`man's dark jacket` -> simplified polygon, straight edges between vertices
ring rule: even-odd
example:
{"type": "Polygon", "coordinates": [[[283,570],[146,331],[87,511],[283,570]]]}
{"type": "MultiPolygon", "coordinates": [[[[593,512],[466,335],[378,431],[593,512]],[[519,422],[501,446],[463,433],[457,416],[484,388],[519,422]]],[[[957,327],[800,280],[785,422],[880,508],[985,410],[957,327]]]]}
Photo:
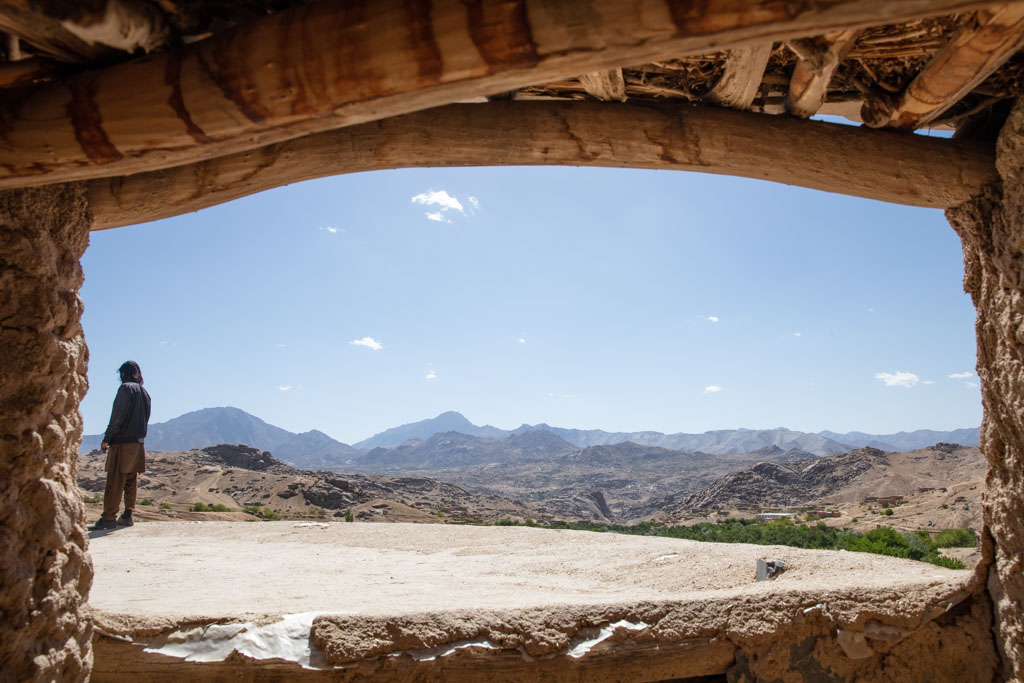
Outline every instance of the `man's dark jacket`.
{"type": "Polygon", "coordinates": [[[110,421],[105,433],[103,440],[109,444],[132,443],[142,443],[146,437],[151,408],[151,400],[149,394],[141,384],[133,382],[123,382],[118,390],[113,405],[110,421]]]}

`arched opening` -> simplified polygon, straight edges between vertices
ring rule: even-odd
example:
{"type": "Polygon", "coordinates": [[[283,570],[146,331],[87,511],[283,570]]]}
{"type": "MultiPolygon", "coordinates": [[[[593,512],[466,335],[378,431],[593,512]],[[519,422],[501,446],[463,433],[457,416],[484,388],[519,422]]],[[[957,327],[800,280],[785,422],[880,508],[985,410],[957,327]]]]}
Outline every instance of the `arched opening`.
{"type": "MultiPolygon", "coordinates": [[[[757,41],[783,42],[796,60],[787,73],[785,102],[763,98],[762,113],[774,107],[806,117],[806,93],[827,88],[834,66],[858,43],[836,31],[945,15],[974,4],[936,1],[905,6],[870,2],[838,2],[825,10],[786,12],[766,6],[748,15],[711,2],[697,14],[675,2],[652,3],[648,13],[619,10],[616,3],[590,2],[591,17],[564,4],[561,15],[526,4],[439,7],[433,15],[411,16],[408,8],[380,2],[359,21],[335,2],[284,12],[188,47],[63,80],[37,63],[15,65],[46,81],[4,103],[3,243],[5,305],[3,309],[4,532],[17,551],[3,561],[6,616],[3,662],[27,678],[88,673],[90,629],[81,601],[91,579],[79,505],[73,492],[73,458],[80,435],[86,352],[79,322],[80,257],[90,228],[109,227],[210,204],[270,186],[340,170],[309,161],[299,140],[329,151],[354,150],[351,169],[420,165],[442,148],[453,165],[480,163],[479,140],[463,149],[440,134],[418,149],[422,130],[485,130],[491,125],[510,162],[705,168],[841,191],[843,180],[857,179],[853,193],[946,208],[964,243],[967,288],[978,306],[979,371],[985,408],[984,445],[990,464],[985,555],[972,609],[975,623],[985,623],[990,608],[1003,676],[1012,677],[1021,669],[1020,606],[1021,443],[1020,244],[1020,106],[1002,127],[993,169],[989,137],[930,142],[877,130],[835,134],[801,148],[823,128],[819,124],[702,108],[685,114],[610,102],[629,95],[626,65],[729,45],[732,61],[720,54],[718,83],[727,83],[730,63],[749,76],[757,41]],[[479,104],[484,122],[462,106],[420,114],[427,107],[531,87],[586,71],[572,86],[601,104],[479,104]],[[298,26],[316,26],[312,43],[342,60],[311,67],[285,38],[298,26]],[[370,82],[336,68],[337,63],[362,65],[364,73],[390,53],[393,78],[370,82]],[[714,131],[757,150],[752,157],[716,140],[714,131]],[[329,139],[307,137],[343,124],[361,124],[329,139]],[[126,217],[117,213],[141,205],[149,214],[126,217]],[[775,138],[782,145],[769,152],[755,143],[775,138]],[[850,163],[838,177],[833,168],[837,156],[850,163]],[[302,87],[293,87],[292,74],[307,76],[302,87]],[[248,70],[257,61],[274,73],[248,70]]],[[[1019,3],[980,11],[936,38],[923,65],[885,95],[868,86],[861,115],[871,124],[906,129],[954,110],[961,123],[993,108],[975,88],[1015,55],[1020,43],[1019,3]]],[[[37,48],[54,42],[28,37],[13,22],[9,61],[17,64],[21,38],[37,48]]],[[[696,97],[744,109],[751,103],[720,89],[696,97]]],[[[124,15],[160,35],[160,13],[124,15]]],[[[73,41],[56,42],[88,65],[101,62],[73,41]]],[[[63,28],[92,25],[75,17],[61,17],[63,28]]]]}

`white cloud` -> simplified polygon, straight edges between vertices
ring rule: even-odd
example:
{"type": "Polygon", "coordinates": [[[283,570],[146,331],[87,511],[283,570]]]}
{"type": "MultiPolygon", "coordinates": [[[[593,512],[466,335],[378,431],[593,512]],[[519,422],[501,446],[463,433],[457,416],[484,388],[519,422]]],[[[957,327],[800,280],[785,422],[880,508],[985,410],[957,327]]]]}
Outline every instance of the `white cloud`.
{"type": "Polygon", "coordinates": [[[464,207],[458,199],[450,195],[445,190],[437,191],[431,190],[428,192],[419,194],[412,197],[411,202],[428,206],[436,206],[440,207],[441,211],[454,210],[464,213],[464,207]]]}
{"type": "Polygon", "coordinates": [[[913,373],[898,371],[895,373],[890,373],[886,372],[878,373],[873,378],[883,381],[886,386],[910,388],[916,385],[919,381],[919,377],[913,373]]]}
{"type": "Polygon", "coordinates": [[[798,331],[794,333],[794,337],[802,337],[802,333],[798,331]]]}
{"type": "Polygon", "coordinates": [[[435,371],[431,369],[427,374],[424,378],[428,380],[436,379],[437,375],[435,371]]]}
{"type": "Polygon", "coordinates": [[[957,372],[959,373],[954,373],[947,376],[951,379],[966,379],[974,376],[972,372],[957,372]]]}
{"type": "Polygon", "coordinates": [[[934,385],[936,382],[932,380],[925,380],[921,382],[924,385],[934,385]]]}
{"type": "Polygon", "coordinates": [[[573,394],[564,394],[549,392],[548,395],[549,397],[561,399],[565,400],[573,398],[577,395],[573,394]]]}
{"type": "Polygon", "coordinates": [[[332,234],[336,234],[340,232],[344,232],[344,230],[338,227],[332,226],[323,226],[319,228],[322,231],[326,231],[332,234]]]}
{"type": "Polygon", "coordinates": [[[704,393],[716,393],[722,391],[722,387],[715,385],[709,385],[704,388],[704,393]]]}
{"type": "Polygon", "coordinates": [[[876,312],[875,311],[875,309],[871,307],[869,307],[868,309],[867,307],[867,312],[872,313],[876,312]]]}
{"type": "Polygon", "coordinates": [[[282,385],[277,388],[281,391],[288,392],[286,391],[290,391],[294,388],[290,385],[282,385]]]}
{"type": "Polygon", "coordinates": [[[276,343],[275,346],[277,348],[282,348],[282,349],[286,347],[286,345],[282,343],[276,343]]]}
{"type": "Polygon", "coordinates": [[[706,316],[706,320],[713,323],[718,323],[720,319],[719,318],[718,316],[706,316]]]}
{"type": "Polygon", "coordinates": [[[968,381],[964,384],[969,388],[978,388],[979,386],[977,383],[968,381]]]}
{"type": "Polygon", "coordinates": [[[351,345],[364,346],[378,352],[382,348],[382,344],[374,338],[368,336],[361,339],[353,340],[349,342],[351,345]]]}
{"type": "MultiPolygon", "coordinates": [[[[437,222],[452,223],[449,212],[457,212],[467,216],[465,208],[458,198],[448,194],[445,190],[436,191],[432,190],[411,197],[412,203],[434,208],[434,210],[425,212],[425,216],[429,220],[437,222]]],[[[479,202],[476,197],[470,196],[466,199],[470,206],[470,216],[479,206],[479,202]]]]}
{"type": "Polygon", "coordinates": [[[527,343],[526,342],[525,338],[521,337],[518,339],[518,343],[523,344],[527,343]]]}

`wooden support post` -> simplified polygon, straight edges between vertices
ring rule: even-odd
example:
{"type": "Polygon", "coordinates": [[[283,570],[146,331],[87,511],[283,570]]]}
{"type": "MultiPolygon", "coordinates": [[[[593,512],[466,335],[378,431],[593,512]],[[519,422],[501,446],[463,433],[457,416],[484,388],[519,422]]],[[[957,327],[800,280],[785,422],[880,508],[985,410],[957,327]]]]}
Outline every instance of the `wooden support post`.
{"type": "Polygon", "coordinates": [[[517,2],[442,0],[430,3],[401,0],[348,0],[314,3],[279,12],[183,48],[69,78],[66,82],[42,86],[0,104],[0,187],[40,185],[76,179],[119,176],[187,164],[309,134],[586,73],[706,51],[946,13],[978,4],[971,0],[836,0],[792,5],[771,0],[707,0],[696,5],[688,0],[521,0],[517,2]]]}
{"type": "Polygon", "coordinates": [[[792,74],[786,101],[787,110],[794,115],[807,118],[818,112],[824,102],[828,86],[835,71],[853,46],[860,30],[846,30],[828,34],[822,38],[826,47],[818,48],[805,41],[794,46],[794,50],[800,58],[792,74]]]}
{"type": "Polygon", "coordinates": [[[771,42],[730,50],[726,59],[725,70],[721,78],[708,95],[708,99],[724,106],[744,110],[749,109],[756,95],[773,48],[771,42]]]}
{"type": "Polygon", "coordinates": [[[979,10],[972,21],[963,27],[944,48],[935,55],[895,102],[879,97],[867,99],[862,109],[862,118],[867,125],[874,127],[889,126],[902,129],[914,129],[925,125],[937,118],[977,86],[1024,46],[1024,1],[979,10]]]}
{"type": "Polygon", "coordinates": [[[910,205],[934,207],[956,206],[995,178],[992,149],[968,142],[873,131],[834,124],[714,108],[653,107],[589,102],[494,102],[486,104],[454,105],[314,135],[192,165],[123,177],[88,182],[93,229],[102,229],[178,215],[293,182],[345,173],[407,167],[525,165],[574,165],[698,171],[755,178],[910,205]]]}

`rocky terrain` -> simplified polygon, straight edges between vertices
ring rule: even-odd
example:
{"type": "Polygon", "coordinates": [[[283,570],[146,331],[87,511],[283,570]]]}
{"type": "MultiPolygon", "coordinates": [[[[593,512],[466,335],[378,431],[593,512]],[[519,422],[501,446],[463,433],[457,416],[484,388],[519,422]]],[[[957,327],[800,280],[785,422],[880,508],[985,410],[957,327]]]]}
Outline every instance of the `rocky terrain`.
{"type": "MultiPolygon", "coordinates": [[[[354,521],[448,523],[514,521],[588,521],[626,523],[649,520],[671,523],[690,523],[728,514],[750,516],[759,508],[826,507],[840,515],[827,523],[869,529],[880,522],[881,507],[863,502],[869,497],[901,495],[906,499],[883,521],[900,529],[980,527],[980,495],[985,466],[977,448],[945,444],[907,453],[886,453],[870,447],[823,459],[774,447],[738,457],[688,453],[630,443],[574,449],[551,434],[528,433],[512,436],[518,460],[492,460],[513,451],[495,448],[495,441],[453,433],[384,450],[395,470],[386,475],[302,470],[289,466],[267,452],[245,446],[220,445],[192,451],[149,453],[149,470],[141,476],[137,516],[142,519],[229,520],[295,518],[344,519],[350,510],[354,521]],[[542,456],[550,450],[569,450],[555,457],[542,456]],[[420,467],[422,456],[437,467],[420,467]],[[219,509],[196,511],[196,503],[219,509]],[[418,464],[407,472],[402,462],[418,464]]],[[[103,454],[81,455],[78,478],[93,516],[98,516],[105,479],[103,454]]]]}
{"type": "MultiPolygon", "coordinates": [[[[266,518],[344,518],[350,510],[354,520],[380,522],[410,522],[495,521],[504,517],[523,519],[537,515],[531,506],[495,496],[473,494],[455,485],[424,477],[383,477],[298,470],[277,460],[268,452],[246,446],[219,445],[189,452],[149,452],[147,472],[140,475],[136,517],[143,519],[234,520],[266,518]],[[225,507],[228,511],[194,511],[196,504],[225,507]]],[[[98,516],[102,506],[96,496],[103,493],[105,455],[97,452],[80,456],[78,475],[92,520],[98,516]]],[[[563,507],[564,519],[594,519],[594,502],[580,501],[580,514],[574,516],[572,504],[563,507]]]]}
{"type": "MultiPolygon", "coordinates": [[[[983,524],[981,504],[986,464],[978,448],[941,443],[929,448],[903,453],[887,453],[871,448],[858,449],[841,455],[790,462],[761,462],[749,468],[729,474],[701,489],[667,504],[650,516],[652,520],[672,522],[682,519],[696,520],[713,519],[728,515],[749,517],[759,509],[784,510],[826,510],[832,515],[820,521],[828,525],[867,531],[881,524],[906,532],[924,529],[970,528],[980,532],[983,524]],[[870,499],[900,496],[902,501],[881,504],[870,499]]],[[[961,549],[961,555],[951,552],[970,566],[978,560],[977,550],[961,549]]]]}
{"type": "Polygon", "coordinates": [[[787,463],[761,462],[750,468],[727,475],[678,502],[679,507],[695,510],[748,506],[796,506],[814,503],[858,503],[869,497],[906,496],[923,488],[940,488],[984,477],[985,462],[978,448],[941,443],[931,448],[903,453],[888,453],[872,448],[858,449],[839,455],[787,463]]]}
{"type": "Polygon", "coordinates": [[[758,453],[732,456],[690,453],[628,443],[574,449],[560,456],[480,465],[441,467],[429,470],[429,476],[455,483],[470,491],[535,502],[539,510],[554,516],[567,499],[600,491],[613,521],[626,522],[643,518],[657,512],[667,504],[731,472],[751,466],[761,460],[788,460],[808,458],[809,454],[802,451],[783,451],[778,448],[764,449],[758,453]]]}

